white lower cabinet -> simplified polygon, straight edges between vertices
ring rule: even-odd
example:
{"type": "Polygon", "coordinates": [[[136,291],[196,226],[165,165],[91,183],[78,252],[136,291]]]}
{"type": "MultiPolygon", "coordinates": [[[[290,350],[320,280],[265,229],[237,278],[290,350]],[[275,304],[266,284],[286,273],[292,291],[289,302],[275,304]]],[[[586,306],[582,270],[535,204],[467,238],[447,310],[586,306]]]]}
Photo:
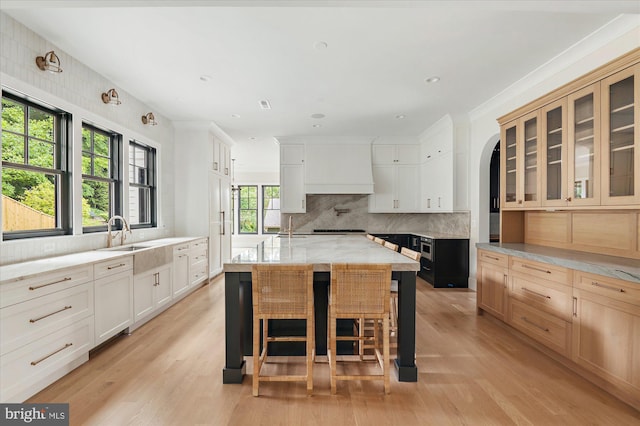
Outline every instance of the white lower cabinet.
{"type": "Polygon", "coordinates": [[[172,278],[172,269],[170,263],[155,269],[134,276],[134,321],[138,322],[144,319],[156,310],[170,302],[172,298],[172,288],[171,284],[172,278]]]}
{"type": "Polygon", "coordinates": [[[173,248],[173,278],[172,285],[173,297],[177,297],[186,293],[189,288],[190,281],[189,270],[189,243],[184,243],[173,248]]]}
{"type": "Polygon", "coordinates": [[[95,295],[95,344],[98,345],[126,329],[133,324],[133,277],[132,270],[128,270],[99,279],[94,281],[95,295]]]}
{"type": "Polygon", "coordinates": [[[88,352],[93,346],[94,324],[94,317],[90,316],[45,336],[0,357],[0,402],[21,402],[88,360],[88,352]]]}

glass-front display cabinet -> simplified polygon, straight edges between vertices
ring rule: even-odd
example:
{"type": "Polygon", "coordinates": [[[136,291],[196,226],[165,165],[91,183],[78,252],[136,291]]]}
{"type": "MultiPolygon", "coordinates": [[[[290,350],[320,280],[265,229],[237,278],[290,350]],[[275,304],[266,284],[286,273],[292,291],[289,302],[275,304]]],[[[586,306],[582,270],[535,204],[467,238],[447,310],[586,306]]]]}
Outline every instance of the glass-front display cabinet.
{"type": "Polygon", "coordinates": [[[598,142],[600,131],[600,85],[597,83],[573,93],[568,96],[568,164],[569,204],[574,206],[585,205],[600,205],[600,146],[598,142]]]}
{"type": "Polygon", "coordinates": [[[639,84],[640,66],[636,65],[615,74],[605,79],[601,83],[603,114],[602,143],[603,157],[603,167],[609,168],[603,173],[602,196],[602,204],[612,205],[631,204],[640,202],[639,157],[639,128],[638,123],[639,115],[638,100],[640,92],[638,88],[639,84]]]}
{"type": "Polygon", "coordinates": [[[516,208],[522,206],[518,202],[518,186],[519,182],[518,173],[519,168],[518,165],[518,131],[517,120],[502,127],[501,132],[501,173],[502,175],[500,179],[502,183],[501,188],[502,208],[516,208]]]}
{"type": "Polygon", "coordinates": [[[544,155],[544,169],[542,176],[543,206],[566,206],[570,198],[568,190],[567,167],[567,114],[566,99],[562,99],[548,105],[542,109],[542,139],[541,144],[544,155]]]}

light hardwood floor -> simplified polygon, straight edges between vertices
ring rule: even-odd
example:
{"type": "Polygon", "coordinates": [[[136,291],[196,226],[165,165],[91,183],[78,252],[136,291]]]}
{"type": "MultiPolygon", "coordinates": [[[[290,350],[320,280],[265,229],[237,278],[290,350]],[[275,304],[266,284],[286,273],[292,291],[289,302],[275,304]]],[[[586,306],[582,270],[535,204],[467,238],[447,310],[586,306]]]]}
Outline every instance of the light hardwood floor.
{"type": "Polygon", "coordinates": [[[123,336],[92,354],[90,361],[33,397],[28,402],[69,402],[71,425],[324,425],[564,425],[640,425],[640,412],[624,404],[533,348],[488,315],[476,316],[475,292],[451,289],[435,289],[418,278],[416,349],[420,380],[416,383],[399,383],[392,372],[391,395],[384,396],[380,383],[362,382],[339,383],[337,396],[330,396],[328,363],[317,363],[314,369],[314,396],[307,397],[305,383],[267,383],[260,387],[261,397],[253,397],[250,374],[241,385],[222,385],[222,370],[224,363],[224,281],[220,276],[129,336],[123,336]]]}

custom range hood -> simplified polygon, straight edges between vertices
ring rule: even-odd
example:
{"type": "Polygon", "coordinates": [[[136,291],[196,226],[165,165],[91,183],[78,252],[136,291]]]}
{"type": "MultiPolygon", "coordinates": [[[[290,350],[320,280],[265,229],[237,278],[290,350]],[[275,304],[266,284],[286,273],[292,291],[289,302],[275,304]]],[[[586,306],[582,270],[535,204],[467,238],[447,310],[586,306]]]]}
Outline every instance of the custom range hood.
{"type": "Polygon", "coordinates": [[[374,186],[372,171],[371,148],[370,144],[305,144],[305,193],[310,194],[373,194],[374,186]]]}

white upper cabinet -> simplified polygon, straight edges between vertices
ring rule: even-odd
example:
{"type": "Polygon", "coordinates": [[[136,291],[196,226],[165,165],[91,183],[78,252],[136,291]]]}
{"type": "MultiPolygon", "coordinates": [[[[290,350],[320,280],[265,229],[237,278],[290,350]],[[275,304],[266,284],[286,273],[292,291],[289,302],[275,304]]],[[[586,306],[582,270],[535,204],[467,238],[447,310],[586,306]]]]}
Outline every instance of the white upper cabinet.
{"type": "Polygon", "coordinates": [[[304,185],[304,179],[305,175],[304,168],[304,145],[300,144],[294,145],[281,145],[280,150],[280,196],[281,203],[280,207],[281,213],[306,213],[306,197],[304,185]]]}
{"type": "Polygon", "coordinates": [[[374,144],[372,147],[372,162],[374,165],[395,164],[419,164],[419,145],[400,145],[382,144],[378,145],[374,144]]]}
{"type": "Polygon", "coordinates": [[[445,116],[431,127],[421,139],[420,166],[419,210],[426,213],[435,212],[450,212],[454,210],[456,161],[454,150],[454,126],[451,117],[445,116]]]}
{"type": "Polygon", "coordinates": [[[420,212],[419,197],[420,192],[419,169],[418,163],[419,159],[419,145],[401,145],[373,144],[372,149],[372,159],[373,165],[372,169],[374,181],[374,192],[369,198],[369,212],[376,213],[405,213],[420,212]]]}
{"type": "Polygon", "coordinates": [[[231,169],[230,149],[225,143],[214,137],[213,140],[213,155],[211,169],[215,172],[222,175],[229,176],[231,175],[231,169]]]}

